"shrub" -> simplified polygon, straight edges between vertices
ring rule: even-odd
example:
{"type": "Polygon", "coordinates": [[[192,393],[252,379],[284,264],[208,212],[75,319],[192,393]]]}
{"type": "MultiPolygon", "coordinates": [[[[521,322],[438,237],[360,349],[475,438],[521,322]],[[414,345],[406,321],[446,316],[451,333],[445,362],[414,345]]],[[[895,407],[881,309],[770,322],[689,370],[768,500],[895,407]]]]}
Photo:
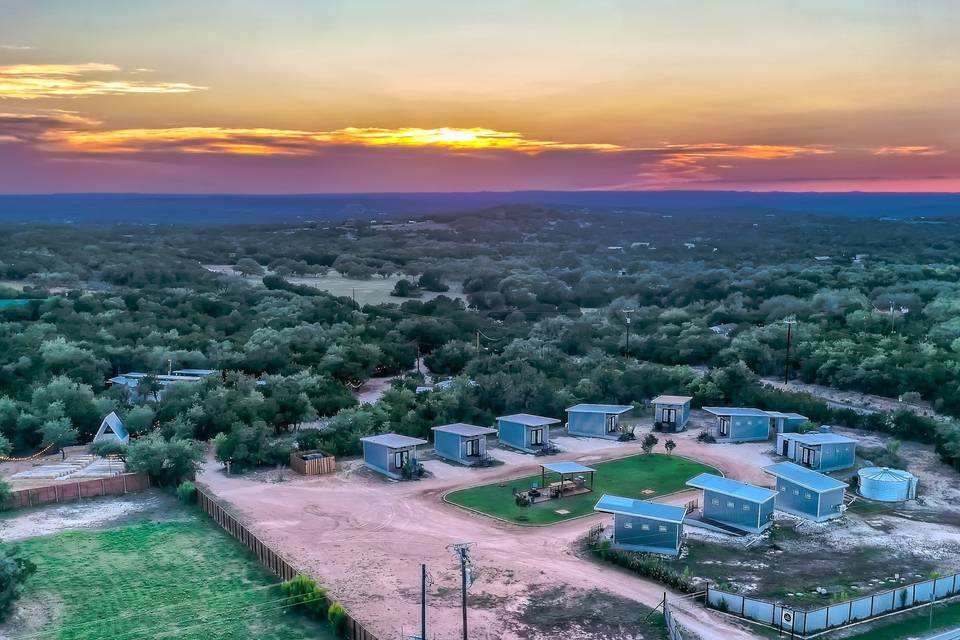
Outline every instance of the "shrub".
{"type": "Polygon", "coordinates": [[[669,438],[664,444],[664,448],[669,455],[677,446],[676,442],[669,438]]]}
{"type": "Polygon", "coordinates": [[[176,493],[178,499],[184,503],[191,504],[195,503],[197,498],[197,492],[195,484],[191,481],[184,481],[177,486],[176,493]]]}
{"type": "Polygon", "coordinates": [[[711,444],[716,442],[716,438],[712,435],[706,431],[702,431],[697,437],[697,441],[702,443],[711,444]]]}
{"type": "Polygon", "coordinates": [[[688,572],[680,572],[667,565],[663,560],[655,555],[617,550],[611,548],[609,540],[604,539],[592,545],[592,551],[598,558],[617,565],[642,576],[650,578],[682,592],[690,593],[697,590],[688,572]]]}
{"type": "Polygon", "coordinates": [[[641,444],[642,449],[644,453],[649,454],[658,443],[659,439],[651,433],[645,436],[641,444]]]}
{"type": "Polygon", "coordinates": [[[126,461],[128,449],[127,445],[117,441],[101,441],[89,444],[88,450],[91,454],[102,457],[113,456],[117,456],[121,461],[126,461]]]}
{"type": "Polygon", "coordinates": [[[12,492],[11,488],[9,484],[5,478],[0,477],[0,510],[3,510],[6,503],[12,496],[12,492]]]}
{"type": "Polygon", "coordinates": [[[184,479],[193,477],[203,457],[204,451],[203,444],[195,440],[174,438],[168,441],[158,432],[153,432],[133,442],[128,448],[127,465],[129,470],[148,474],[155,483],[166,486],[176,484],[184,479]]]}
{"type": "Polygon", "coordinates": [[[298,433],[296,437],[296,446],[299,451],[312,451],[317,449],[320,447],[321,437],[321,432],[316,429],[308,429],[298,433]]]}
{"type": "Polygon", "coordinates": [[[335,634],[341,637],[346,637],[348,621],[346,610],[340,602],[335,602],[329,606],[327,617],[328,621],[335,634]]]}
{"type": "Polygon", "coordinates": [[[632,441],[636,439],[636,434],[632,431],[622,432],[618,437],[618,441],[624,442],[627,441],[632,441]]]}
{"type": "Polygon", "coordinates": [[[4,619],[12,603],[19,597],[24,581],[36,571],[36,566],[28,559],[19,557],[16,551],[11,548],[0,548],[0,622],[4,619]]]}
{"type": "Polygon", "coordinates": [[[281,584],[281,588],[285,597],[289,599],[287,602],[288,606],[294,607],[310,616],[321,620],[328,617],[327,590],[319,586],[309,576],[298,575],[291,580],[281,584]]]}

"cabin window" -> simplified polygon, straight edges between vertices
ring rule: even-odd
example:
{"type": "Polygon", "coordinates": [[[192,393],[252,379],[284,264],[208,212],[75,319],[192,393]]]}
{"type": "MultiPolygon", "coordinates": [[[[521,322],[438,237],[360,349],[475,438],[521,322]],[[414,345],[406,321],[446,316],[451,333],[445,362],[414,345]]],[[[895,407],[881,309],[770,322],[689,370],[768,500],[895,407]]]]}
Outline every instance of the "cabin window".
{"type": "Polygon", "coordinates": [[[649,531],[650,529],[650,525],[648,524],[642,524],[641,526],[641,530],[644,531],[649,531]]]}
{"type": "Polygon", "coordinates": [[[543,445],[543,429],[535,429],[530,432],[530,443],[533,445],[543,445]]]}
{"type": "Polygon", "coordinates": [[[810,500],[812,499],[812,494],[808,492],[806,493],[805,494],[805,499],[810,500]]]}
{"type": "Polygon", "coordinates": [[[719,506],[720,502],[719,498],[713,498],[711,501],[712,505],[717,506],[719,506]]]}
{"type": "Polygon", "coordinates": [[[658,528],[659,532],[665,533],[669,529],[664,525],[659,525],[658,528]]]}
{"type": "Polygon", "coordinates": [[[748,504],[743,504],[742,506],[742,510],[746,512],[746,511],[750,511],[750,505],[748,504]]]}
{"type": "Polygon", "coordinates": [[[793,491],[793,495],[798,496],[799,496],[800,493],[798,489],[794,489],[793,491]]]}
{"type": "Polygon", "coordinates": [[[623,528],[626,529],[632,529],[632,523],[628,522],[626,523],[624,523],[623,528]]]}
{"type": "Polygon", "coordinates": [[[726,504],[727,508],[731,508],[729,509],[735,508],[735,503],[732,501],[728,501],[726,504]]]}

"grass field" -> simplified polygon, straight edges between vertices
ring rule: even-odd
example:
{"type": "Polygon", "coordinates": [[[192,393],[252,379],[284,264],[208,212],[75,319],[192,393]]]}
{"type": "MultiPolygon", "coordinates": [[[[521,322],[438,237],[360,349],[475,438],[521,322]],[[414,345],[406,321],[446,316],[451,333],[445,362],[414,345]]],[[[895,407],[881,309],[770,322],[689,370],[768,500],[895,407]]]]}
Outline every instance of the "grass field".
{"type": "Polygon", "coordinates": [[[591,513],[596,502],[604,493],[641,499],[646,499],[685,489],[685,481],[702,472],[719,473],[714,468],[683,457],[660,454],[643,454],[592,465],[596,470],[594,492],[544,502],[521,508],[514,503],[513,489],[527,489],[542,480],[539,474],[452,492],[446,496],[447,502],[516,523],[541,525],[552,524],[591,513]],[[562,509],[569,513],[556,513],[562,509]],[[648,489],[653,493],[643,493],[648,489]]]}
{"type": "Polygon", "coordinates": [[[90,532],[72,532],[26,540],[18,545],[37,565],[37,572],[29,579],[21,603],[39,605],[42,616],[28,637],[69,640],[164,638],[202,638],[206,640],[330,640],[334,637],[326,626],[284,609],[277,603],[282,596],[276,579],[261,568],[247,551],[196,510],[176,506],[173,519],[159,522],[143,520],[113,529],[90,532]]]}
{"type": "Polygon", "coordinates": [[[842,636],[846,640],[899,640],[907,638],[924,638],[933,635],[938,631],[944,631],[960,627],[960,602],[955,600],[950,602],[934,606],[931,625],[930,607],[924,607],[914,612],[885,619],[880,623],[864,626],[862,632],[842,636]]]}

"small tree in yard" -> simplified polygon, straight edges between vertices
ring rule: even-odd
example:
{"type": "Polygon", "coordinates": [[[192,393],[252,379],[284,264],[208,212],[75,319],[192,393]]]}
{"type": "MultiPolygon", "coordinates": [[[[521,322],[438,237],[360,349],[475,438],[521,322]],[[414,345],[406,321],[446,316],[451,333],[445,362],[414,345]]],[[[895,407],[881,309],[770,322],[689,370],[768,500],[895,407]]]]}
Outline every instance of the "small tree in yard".
{"type": "Polygon", "coordinates": [[[158,485],[174,485],[185,479],[193,477],[199,464],[203,457],[204,449],[202,443],[195,440],[174,438],[168,441],[157,431],[134,441],[128,448],[127,461],[128,469],[135,472],[147,473],[158,485]]]}
{"type": "Polygon", "coordinates": [[[676,448],[677,444],[672,439],[668,439],[664,444],[664,447],[668,454],[672,454],[672,451],[676,448]]]}
{"type": "Polygon", "coordinates": [[[236,271],[240,272],[242,276],[254,276],[263,275],[264,271],[263,267],[256,261],[251,258],[245,258],[238,260],[234,267],[236,271]]]}
{"type": "Polygon", "coordinates": [[[100,442],[95,442],[89,445],[88,450],[91,454],[103,457],[116,456],[122,461],[126,461],[128,450],[128,446],[119,441],[105,441],[101,440],[100,442]]]}
{"type": "Polygon", "coordinates": [[[2,510],[4,505],[12,496],[12,491],[8,482],[4,478],[0,477],[0,510],[2,510]]]}
{"type": "Polygon", "coordinates": [[[641,444],[642,451],[647,454],[651,453],[653,449],[659,442],[658,438],[651,433],[645,436],[641,444]]]}

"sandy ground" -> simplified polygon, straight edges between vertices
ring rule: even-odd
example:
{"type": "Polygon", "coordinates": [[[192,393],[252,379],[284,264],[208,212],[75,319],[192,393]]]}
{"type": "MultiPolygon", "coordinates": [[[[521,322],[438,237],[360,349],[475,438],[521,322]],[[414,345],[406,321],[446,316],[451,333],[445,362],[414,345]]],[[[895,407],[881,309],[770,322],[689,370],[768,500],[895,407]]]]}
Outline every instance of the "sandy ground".
{"type": "MultiPolygon", "coordinates": [[[[450,490],[536,472],[542,459],[497,449],[495,455],[509,463],[486,469],[465,469],[434,460],[426,463],[434,477],[417,482],[388,482],[372,475],[356,461],[344,463],[336,475],[277,483],[225,476],[218,464],[210,460],[199,479],[243,514],[253,529],[305,570],[319,579],[381,638],[396,638],[402,629],[409,632],[418,620],[419,564],[426,561],[434,583],[430,591],[430,635],[442,639],[459,637],[459,571],[449,545],[470,541],[476,582],[471,591],[470,621],[478,637],[515,638],[570,638],[569,633],[553,632],[525,624],[520,613],[544,589],[560,585],[572,590],[597,589],[654,607],[664,596],[663,586],[577,555],[577,542],[593,524],[607,520],[602,514],[542,528],[513,526],[467,512],[442,502],[441,496],[450,490]]],[[[754,463],[769,460],[764,453],[770,445],[704,445],[695,441],[696,433],[676,434],[677,452],[719,467],[732,478],[757,479],[754,463]]],[[[568,451],[550,459],[590,462],[638,453],[640,444],[562,437],[557,442],[568,451]]],[[[679,619],[705,639],[735,640],[754,637],[730,621],[680,600],[679,619]]],[[[669,499],[678,503],[689,499],[690,495],[679,494],[669,499]]]]}
{"type": "Polygon", "coordinates": [[[0,542],[12,542],[34,537],[72,531],[98,529],[116,522],[130,516],[162,508],[165,501],[163,497],[155,493],[148,492],[112,498],[107,497],[84,500],[79,502],[16,511],[0,519],[0,542]]]}

